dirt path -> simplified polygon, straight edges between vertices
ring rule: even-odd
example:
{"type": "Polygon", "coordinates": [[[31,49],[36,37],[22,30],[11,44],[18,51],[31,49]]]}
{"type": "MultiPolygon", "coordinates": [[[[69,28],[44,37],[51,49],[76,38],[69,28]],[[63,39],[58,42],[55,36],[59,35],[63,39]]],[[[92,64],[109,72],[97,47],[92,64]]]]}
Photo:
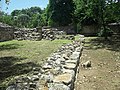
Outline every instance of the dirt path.
{"type": "MultiPolygon", "coordinates": [[[[120,48],[118,47],[117,46],[115,50],[113,47],[116,47],[112,45],[115,43],[111,44],[110,44],[106,46],[106,44],[102,42],[100,42],[98,43],[95,39],[94,43],[92,40],[92,42],[87,38],[81,59],[81,63],[86,62],[84,61],[90,60],[92,62],[92,66],[91,68],[85,69],[80,66],[79,75],[78,73],[77,80],[75,86],[75,90],[120,90],[120,50],[119,52],[120,48]]],[[[117,43],[116,45],[118,45],[117,43]]]]}

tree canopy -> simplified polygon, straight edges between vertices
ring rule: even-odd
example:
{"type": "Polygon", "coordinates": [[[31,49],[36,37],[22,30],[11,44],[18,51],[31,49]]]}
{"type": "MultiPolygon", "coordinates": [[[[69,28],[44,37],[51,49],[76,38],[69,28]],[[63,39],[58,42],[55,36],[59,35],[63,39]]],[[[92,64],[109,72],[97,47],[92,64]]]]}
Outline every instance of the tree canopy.
{"type": "Polygon", "coordinates": [[[74,4],[73,0],[49,0],[49,4],[47,10],[48,18],[47,16],[48,22],[48,24],[52,26],[64,26],[69,24],[72,23],[73,16],[74,10],[75,8],[73,7],[75,7],[74,4]]]}
{"type": "MultiPolygon", "coordinates": [[[[0,21],[10,24],[14,25],[12,26],[23,27],[34,27],[47,25],[52,26],[64,26],[72,24],[77,24],[84,25],[97,24],[101,27],[105,29],[106,29],[106,25],[109,23],[116,22],[120,22],[120,0],[49,0],[49,3],[45,9],[43,11],[41,8],[37,7],[33,7],[25,9],[19,10],[15,10],[10,14],[12,15],[8,15],[1,11],[0,14],[1,14],[0,19],[0,21]]],[[[10,2],[10,0],[6,0],[6,4],[10,2]]]]}

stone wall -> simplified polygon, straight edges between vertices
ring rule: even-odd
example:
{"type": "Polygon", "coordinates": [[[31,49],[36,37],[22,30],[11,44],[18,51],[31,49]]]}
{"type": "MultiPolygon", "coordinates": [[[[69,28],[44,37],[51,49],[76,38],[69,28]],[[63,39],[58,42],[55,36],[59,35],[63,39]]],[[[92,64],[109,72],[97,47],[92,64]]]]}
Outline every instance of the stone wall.
{"type": "Polygon", "coordinates": [[[118,23],[112,23],[108,24],[108,26],[113,32],[114,33],[119,33],[120,35],[120,22],[118,23]]]}
{"type": "Polygon", "coordinates": [[[76,79],[76,77],[78,70],[80,59],[82,52],[83,48],[81,40],[77,41],[74,41],[70,44],[64,45],[55,52],[48,57],[46,61],[40,66],[42,67],[34,67],[31,75],[21,77],[17,77],[14,82],[11,83],[6,90],[74,90],[74,83],[76,79]]]}
{"type": "Polygon", "coordinates": [[[51,29],[42,29],[42,38],[48,40],[54,40],[55,39],[55,35],[54,31],[50,28],[51,29]]]}
{"type": "Polygon", "coordinates": [[[42,31],[42,35],[43,39],[52,40],[57,39],[61,39],[74,40],[75,39],[74,35],[66,35],[66,32],[65,31],[61,31],[56,28],[45,27],[47,28],[43,28],[42,31]]]}
{"type": "Polygon", "coordinates": [[[14,28],[5,24],[1,23],[0,24],[0,41],[4,41],[11,40],[14,38],[14,28]]]}
{"type": "Polygon", "coordinates": [[[42,38],[42,33],[41,28],[32,28],[34,29],[26,28],[17,28],[15,32],[14,33],[14,39],[19,40],[35,40],[35,41],[43,39],[42,38]]]}
{"type": "Polygon", "coordinates": [[[58,31],[63,31],[67,34],[75,34],[75,30],[73,25],[69,25],[69,26],[60,27],[56,27],[58,31]]]}
{"type": "Polygon", "coordinates": [[[74,27],[72,26],[61,27],[53,28],[48,27],[46,28],[40,29],[42,28],[32,28],[34,29],[26,28],[14,28],[5,24],[0,23],[0,41],[13,40],[11,39],[20,40],[33,40],[37,41],[43,39],[51,40],[58,39],[65,39],[74,40],[74,38],[75,40],[74,35],[68,36],[65,35],[67,34],[72,34],[76,33],[74,31],[74,27]]]}
{"type": "Polygon", "coordinates": [[[92,24],[94,25],[86,25],[82,26],[82,30],[81,30],[80,34],[85,34],[83,35],[90,36],[96,35],[101,31],[98,29],[98,25],[92,24]]]}
{"type": "Polygon", "coordinates": [[[59,35],[63,34],[61,35],[66,34],[75,34],[74,26],[72,25],[67,26],[55,27],[44,26],[43,29],[43,30],[48,29],[52,29],[52,30],[55,34],[59,35]]]}

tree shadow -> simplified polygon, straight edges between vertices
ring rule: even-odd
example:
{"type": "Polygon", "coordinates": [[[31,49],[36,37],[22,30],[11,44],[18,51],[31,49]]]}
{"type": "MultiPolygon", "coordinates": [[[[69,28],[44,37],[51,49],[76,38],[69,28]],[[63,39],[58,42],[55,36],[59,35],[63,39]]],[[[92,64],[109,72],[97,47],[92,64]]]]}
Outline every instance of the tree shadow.
{"type": "Polygon", "coordinates": [[[103,39],[105,38],[99,37],[98,38],[90,39],[89,41],[85,42],[85,48],[88,49],[94,49],[92,50],[101,49],[105,49],[113,51],[118,51],[119,53],[120,49],[120,42],[108,40],[103,39]]]}
{"type": "Polygon", "coordinates": [[[20,47],[20,46],[24,46],[20,44],[3,44],[1,45],[0,46],[0,51],[7,50],[16,49],[20,47]]]}
{"type": "Polygon", "coordinates": [[[32,62],[20,63],[21,60],[25,60],[27,58],[23,58],[10,56],[8,57],[0,57],[0,82],[2,82],[7,78],[12,76],[13,77],[24,74],[26,74],[30,72],[31,72],[33,67],[37,67],[40,66],[32,62]]]}

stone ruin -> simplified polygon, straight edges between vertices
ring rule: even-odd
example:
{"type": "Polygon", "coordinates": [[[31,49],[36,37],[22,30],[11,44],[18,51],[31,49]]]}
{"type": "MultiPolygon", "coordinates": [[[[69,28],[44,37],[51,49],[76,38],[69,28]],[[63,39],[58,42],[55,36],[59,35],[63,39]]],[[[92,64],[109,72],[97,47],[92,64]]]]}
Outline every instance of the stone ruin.
{"type": "Polygon", "coordinates": [[[15,32],[14,33],[14,39],[19,40],[33,40],[38,41],[42,39],[42,34],[41,29],[37,28],[29,29],[31,28],[17,28],[15,32]]]}
{"type": "Polygon", "coordinates": [[[50,40],[54,40],[55,38],[55,34],[52,29],[44,29],[46,28],[42,29],[42,35],[43,39],[50,40]]]}
{"type": "Polygon", "coordinates": [[[43,39],[51,40],[58,39],[64,39],[71,40],[75,40],[75,39],[74,35],[67,35],[67,33],[65,31],[57,29],[58,28],[45,27],[43,27],[42,30],[43,34],[42,32],[43,39]]]}
{"type": "Polygon", "coordinates": [[[78,41],[74,41],[70,44],[64,45],[55,52],[48,57],[46,61],[40,66],[42,67],[34,67],[31,75],[24,76],[20,76],[16,78],[15,79],[12,83],[11,82],[6,90],[74,90],[74,83],[77,77],[77,75],[79,67],[80,57],[82,53],[83,48],[83,44],[80,40],[78,41]]]}
{"type": "Polygon", "coordinates": [[[33,29],[27,28],[15,28],[6,24],[0,23],[0,41],[13,40],[13,39],[18,40],[33,40],[38,41],[42,39],[51,40],[60,39],[64,39],[73,40],[75,39],[74,35],[68,35],[66,36],[67,33],[63,30],[59,28],[44,27],[42,28],[31,28],[33,29]]]}
{"type": "Polygon", "coordinates": [[[4,24],[0,22],[0,41],[5,41],[14,39],[14,28],[6,24],[4,24]]]}
{"type": "Polygon", "coordinates": [[[59,31],[55,28],[53,28],[45,27],[47,28],[43,27],[45,28],[40,29],[42,28],[32,28],[34,29],[26,28],[20,28],[16,29],[16,31],[14,33],[14,39],[17,40],[33,40],[38,41],[42,39],[48,40],[52,40],[50,41],[57,39],[61,39],[74,40],[75,39],[74,35],[67,35],[66,37],[66,33],[63,31],[59,31]]]}

